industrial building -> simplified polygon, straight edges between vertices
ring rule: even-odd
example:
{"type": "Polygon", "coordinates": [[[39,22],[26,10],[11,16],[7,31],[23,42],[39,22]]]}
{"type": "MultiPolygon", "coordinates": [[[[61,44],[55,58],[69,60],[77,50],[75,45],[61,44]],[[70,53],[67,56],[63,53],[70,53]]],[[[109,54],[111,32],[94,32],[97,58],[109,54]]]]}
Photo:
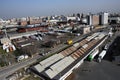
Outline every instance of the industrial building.
{"type": "Polygon", "coordinates": [[[89,14],[87,17],[87,24],[90,25],[95,25],[93,26],[100,25],[104,25],[108,24],[108,15],[110,14],[106,13],[102,12],[103,13],[95,14],[89,14]]]}
{"type": "Polygon", "coordinates": [[[107,38],[107,33],[99,32],[93,34],[92,35],[87,37],[80,41],[76,43],[75,43],[69,47],[62,51],[42,61],[35,65],[30,68],[33,72],[42,77],[46,79],[59,80],[63,80],[67,78],[72,72],[72,71],[80,66],[83,62],[86,57],[92,53],[90,52],[92,52],[100,46],[107,38]]]}
{"type": "Polygon", "coordinates": [[[80,32],[81,34],[85,34],[89,32],[90,32],[90,26],[84,26],[80,28],[80,32]]]}

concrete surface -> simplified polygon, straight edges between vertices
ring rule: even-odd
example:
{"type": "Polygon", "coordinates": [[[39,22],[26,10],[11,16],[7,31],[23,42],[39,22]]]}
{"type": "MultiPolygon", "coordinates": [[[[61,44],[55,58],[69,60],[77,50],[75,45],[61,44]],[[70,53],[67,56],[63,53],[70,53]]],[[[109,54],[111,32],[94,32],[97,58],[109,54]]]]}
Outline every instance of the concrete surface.
{"type": "Polygon", "coordinates": [[[75,79],[73,80],[120,80],[120,66],[118,66],[114,64],[111,62],[104,60],[100,63],[98,63],[94,61],[90,62],[85,61],[80,67],[73,72],[74,76],[75,74],[75,79]]]}

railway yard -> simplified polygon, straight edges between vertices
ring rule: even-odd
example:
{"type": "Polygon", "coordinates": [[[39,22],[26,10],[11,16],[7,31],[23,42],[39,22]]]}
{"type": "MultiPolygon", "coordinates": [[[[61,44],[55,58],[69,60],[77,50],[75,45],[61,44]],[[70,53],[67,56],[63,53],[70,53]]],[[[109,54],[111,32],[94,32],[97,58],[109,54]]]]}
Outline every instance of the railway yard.
{"type": "MultiPolygon", "coordinates": [[[[108,44],[110,37],[111,39],[109,32],[109,28],[100,28],[102,29],[97,29],[86,34],[81,34],[80,36],[76,35],[79,33],[73,33],[61,31],[45,32],[35,31],[30,31],[22,33],[14,32],[16,33],[11,32],[7,32],[10,33],[2,36],[8,36],[11,41],[12,44],[16,47],[16,51],[11,51],[13,49],[8,49],[11,50],[5,54],[1,54],[1,62],[6,64],[2,65],[12,67],[9,65],[13,65],[13,66],[17,63],[19,63],[15,66],[19,66],[19,69],[24,68],[25,64],[26,63],[30,60],[33,59],[33,61],[29,63],[34,63],[34,64],[29,66],[32,66],[28,68],[32,74],[33,74],[41,78],[42,79],[50,79],[61,80],[66,79],[70,80],[70,77],[75,75],[72,74],[78,74],[80,73],[76,72],[77,68],[79,71],[79,65],[83,66],[89,63],[94,63],[98,64],[94,58],[90,60],[91,62],[86,61],[90,55],[91,54],[97,55],[98,56],[102,50],[103,46],[104,46],[107,44],[108,44]],[[99,50],[99,52],[98,53],[94,54],[95,50],[99,50]],[[6,58],[3,60],[2,61],[2,56],[6,58]],[[9,57],[7,60],[6,57],[9,56],[9,57]],[[105,41],[109,40],[108,41],[108,42],[105,41]],[[28,58],[27,56],[28,54],[28,58]]],[[[71,80],[76,80],[79,78],[77,77],[72,77],[71,80]]],[[[0,77],[1,78],[2,78],[6,75],[2,74],[0,77]]],[[[3,42],[8,39],[4,38],[6,39],[0,40],[3,42]]],[[[11,73],[13,73],[17,70],[15,69],[13,70],[16,70],[11,73]]],[[[1,52],[5,53],[7,52],[3,51],[1,52]]],[[[103,62],[107,62],[105,61],[103,60],[103,62]]],[[[81,66],[80,70],[82,68],[81,66]]],[[[85,69],[81,70],[84,71],[84,70],[85,69]]],[[[2,45],[1,48],[2,50],[2,45]]]]}
{"type": "Polygon", "coordinates": [[[97,1],[82,1],[78,0],[74,1],[73,0],[67,1],[54,1],[46,0],[42,1],[38,0],[35,1],[31,0],[27,1],[21,0],[17,1],[15,0],[9,1],[5,0],[1,1],[1,5],[0,20],[0,80],[120,80],[120,14],[119,9],[120,11],[119,5],[120,1],[101,1],[103,0],[97,1]]]}

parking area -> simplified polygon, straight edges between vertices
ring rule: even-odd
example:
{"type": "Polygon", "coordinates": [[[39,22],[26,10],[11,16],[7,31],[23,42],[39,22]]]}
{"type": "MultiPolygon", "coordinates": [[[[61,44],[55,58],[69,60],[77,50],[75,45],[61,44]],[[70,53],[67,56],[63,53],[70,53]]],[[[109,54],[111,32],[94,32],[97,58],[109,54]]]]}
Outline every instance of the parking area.
{"type": "Polygon", "coordinates": [[[90,62],[85,61],[78,69],[74,70],[72,74],[74,77],[75,78],[70,80],[119,80],[120,78],[119,73],[120,75],[120,67],[116,65],[115,65],[111,62],[104,60],[100,63],[98,63],[94,61],[90,62]]]}

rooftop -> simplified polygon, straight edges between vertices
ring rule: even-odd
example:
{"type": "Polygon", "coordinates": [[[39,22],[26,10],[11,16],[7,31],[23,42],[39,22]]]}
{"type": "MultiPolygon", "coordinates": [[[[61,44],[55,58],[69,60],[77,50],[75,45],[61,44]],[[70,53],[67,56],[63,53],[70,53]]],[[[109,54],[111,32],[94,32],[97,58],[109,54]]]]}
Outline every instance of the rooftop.
{"type": "Polygon", "coordinates": [[[82,59],[94,48],[105,38],[105,34],[103,33],[94,33],[94,34],[81,41],[77,43],[75,43],[80,45],[74,46],[75,44],[74,44],[68,48],[64,50],[59,53],[52,56],[42,61],[38,64],[32,67],[32,69],[47,77],[50,79],[60,79],[60,77],[64,75],[67,72],[74,66],[82,59]]]}

